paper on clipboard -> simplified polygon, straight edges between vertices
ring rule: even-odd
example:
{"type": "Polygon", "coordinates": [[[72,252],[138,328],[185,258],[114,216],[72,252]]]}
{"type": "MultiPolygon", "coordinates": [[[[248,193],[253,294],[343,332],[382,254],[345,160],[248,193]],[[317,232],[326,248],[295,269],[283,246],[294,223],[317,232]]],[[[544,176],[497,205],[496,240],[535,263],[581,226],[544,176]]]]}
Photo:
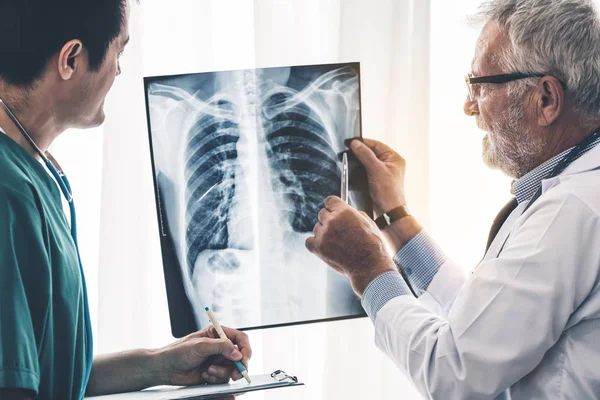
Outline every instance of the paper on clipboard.
{"type": "Polygon", "coordinates": [[[285,387],[305,385],[302,382],[298,382],[296,378],[278,370],[271,374],[267,374],[252,376],[252,383],[248,384],[245,380],[240,380],[232,383],[217,385],[204,385],[185,387],[162,386],[141,391],[103,396],[86,397],[85,400],[197,400],[212,399],[228,395],[239,394],[254,391],[264,390],[285,387]]]}

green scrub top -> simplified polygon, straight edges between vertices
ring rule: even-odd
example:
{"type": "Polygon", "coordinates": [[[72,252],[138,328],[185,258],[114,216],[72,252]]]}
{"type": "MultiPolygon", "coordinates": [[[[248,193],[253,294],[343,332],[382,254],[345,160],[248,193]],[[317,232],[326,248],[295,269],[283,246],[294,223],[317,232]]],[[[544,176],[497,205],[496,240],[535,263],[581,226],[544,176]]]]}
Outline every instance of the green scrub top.
{"type": "Polygon", "coordinates": [[[83,290],[76,248],[70,234],[70,227],[63,211],[59,188],[42,164],[9,137],[0,132],[0,388],[20,388],[34,391],[40,399],[78,399],[86,372],[86,340],[83,290]]]}

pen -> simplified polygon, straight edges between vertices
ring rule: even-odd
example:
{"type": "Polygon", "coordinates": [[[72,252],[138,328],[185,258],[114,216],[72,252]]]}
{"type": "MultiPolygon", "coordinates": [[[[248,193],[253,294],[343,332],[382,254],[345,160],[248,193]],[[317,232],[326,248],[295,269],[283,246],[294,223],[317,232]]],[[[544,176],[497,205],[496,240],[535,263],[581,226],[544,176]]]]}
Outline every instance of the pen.
{"type": "Polygon", "coordinates": [[[341,194],[341,200],[348,204],[348,179],[349,181],[348,172],[348,162],[347,153],[345,152],[343,153],[342,166],[342,171],[341,194]]]}
{"type": "MultiPolygon", "coordinates": [[[[210,320],[214,326],[221,339],[228,339],[223,330],[212,311],[207,307],[204,308],[210,320]]],[[[247,371],[245,367],[241,361],[234,361],[237,368],[242,375],[248,383],[251,383],[251,380],[247,371]]]]}

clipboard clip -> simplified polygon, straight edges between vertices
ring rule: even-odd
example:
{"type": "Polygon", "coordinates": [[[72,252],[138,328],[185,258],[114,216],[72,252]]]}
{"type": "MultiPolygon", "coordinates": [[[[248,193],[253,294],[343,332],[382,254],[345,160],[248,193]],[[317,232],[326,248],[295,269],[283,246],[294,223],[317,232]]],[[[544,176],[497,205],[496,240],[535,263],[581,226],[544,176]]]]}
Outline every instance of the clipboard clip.
{"type": "Polygon", "coordinates": [[[271,372],[271,377],[281,382],[287,379],[289,379],[296,383],[298,382],[298,378],[295,376],[291,376],[281,370],[277,370],[272,373],[271,372]]]}

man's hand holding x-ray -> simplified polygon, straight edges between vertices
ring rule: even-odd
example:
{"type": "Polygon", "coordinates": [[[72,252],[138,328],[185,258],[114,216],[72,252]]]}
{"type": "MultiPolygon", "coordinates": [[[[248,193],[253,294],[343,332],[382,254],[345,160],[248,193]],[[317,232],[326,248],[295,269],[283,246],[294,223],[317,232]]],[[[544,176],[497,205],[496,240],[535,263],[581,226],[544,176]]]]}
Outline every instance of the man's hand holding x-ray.
{"type": "Polygon", "coordinates": [[[318,215],[319,222],[314,226],[313,237],[309,237],[306,241],[307,248],[336,270],[348,277],[356,294],[360,296],[370,281],[384,272],[397,270],[393,261],[387,253],[384,240],[377,226],[365,213],[355,210],[336,196],[330,196],[325,201],[325,208],[321,209],[318,215]]]}
{"type": "MultiPolygon", "coordinates": [[[[318,220],[313,232],[314,236],[307,239],[306,247],[336,270],[348,277],[356,294],[361,296],[367,285],[381,273],[398,270],[389,254],[386,242],[394,252],[403,245],[422,228],[412,217],[402,219],[387,227],[383,234],[369,216],[352,208],[335,195],[325,199],[325,207],[319,211],[318,220]]],[[[369,190],[377,213],[385,212],[405,204],[404,191],[404,180],[405,162],[403,158],[386,145],[373,140],[365,139],[364,144],[354,140],[352,146],[353,152],[366,169],[369,183],[369,190]]]]}

